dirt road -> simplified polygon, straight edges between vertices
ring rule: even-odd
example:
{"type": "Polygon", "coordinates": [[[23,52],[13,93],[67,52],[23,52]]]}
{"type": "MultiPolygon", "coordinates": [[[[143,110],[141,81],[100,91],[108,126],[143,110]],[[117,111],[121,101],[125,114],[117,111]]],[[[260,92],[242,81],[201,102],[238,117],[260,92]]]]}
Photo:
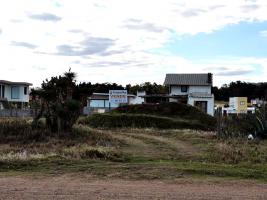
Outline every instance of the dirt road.
{"type": "Polygon", "coordinates": [[[260,199],[264,200],[267,199],[267,184],[252,183],[244,182],[225,182],[221,183],[188,181],[169,182],[163,181],[149,181],[113,180],[103,180],[83,177],[71,176],[47,177],[5,177],[0,177],[0,199],[10,199],[14,200],[23,199],[36,199],[40,200],[55,199],[67,199],[71,200],[80,199],[148,199],[201,199],[210,199],[214,200],[219,199],[260,199]]]}

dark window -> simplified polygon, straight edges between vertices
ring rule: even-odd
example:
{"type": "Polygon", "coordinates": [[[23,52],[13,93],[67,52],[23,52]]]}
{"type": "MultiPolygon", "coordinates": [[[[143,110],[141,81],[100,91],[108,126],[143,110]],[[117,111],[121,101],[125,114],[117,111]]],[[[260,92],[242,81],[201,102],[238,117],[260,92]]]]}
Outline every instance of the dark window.
{"type": "Polygon", "coordinates": [[[6,86],[2,85],[2,98],[6,97],[5,96],[5,87],[6,86]]]}
{"type": "Polygon", "coordinates": [[[26,87],[24,87],[24,95],[27,95],[28,93],[28,88],[26,87]]]}
{"type": "Polygon", "coordinates": [[[188,86],[181,86],[181,92],[187,92],[188,90],[188,86]]]}
{"type": "Polygon", "coordinates": [[[3,98],[5,97],[5,86],[4,85],[0,85],[0,97],[3,98]]]}

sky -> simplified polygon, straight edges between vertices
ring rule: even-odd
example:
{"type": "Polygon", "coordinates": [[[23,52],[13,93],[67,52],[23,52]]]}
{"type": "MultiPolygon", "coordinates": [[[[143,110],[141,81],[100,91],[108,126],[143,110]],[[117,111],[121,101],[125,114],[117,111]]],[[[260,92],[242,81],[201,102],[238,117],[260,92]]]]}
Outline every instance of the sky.
{"type": "Polygon", "coordinates": [[[238,80],[252,82],[267,82],[267,0],[261,0],[113,0],[2,0],[0,8],[0,80],[20,81],[31,82],[36,87],[40,86],[43,80],[63,73],[71,68],[77,75],[77,82],[115,82],[121,84],[140,84],[148,81],[163,84],[166,73],[214,73],[214,85],[219,86],[238,80]]]}

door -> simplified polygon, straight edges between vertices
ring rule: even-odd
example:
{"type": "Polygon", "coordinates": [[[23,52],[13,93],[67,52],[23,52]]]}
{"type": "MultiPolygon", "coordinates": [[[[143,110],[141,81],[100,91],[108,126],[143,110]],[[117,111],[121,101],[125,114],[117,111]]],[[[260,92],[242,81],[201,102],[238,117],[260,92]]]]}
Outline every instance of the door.
{"type": "Polygon", "coordinates": [[[205,113],[207,113],[207,101],[195,101],[194,105],[196,105],[194,106],[198,108],[205,113]]]}

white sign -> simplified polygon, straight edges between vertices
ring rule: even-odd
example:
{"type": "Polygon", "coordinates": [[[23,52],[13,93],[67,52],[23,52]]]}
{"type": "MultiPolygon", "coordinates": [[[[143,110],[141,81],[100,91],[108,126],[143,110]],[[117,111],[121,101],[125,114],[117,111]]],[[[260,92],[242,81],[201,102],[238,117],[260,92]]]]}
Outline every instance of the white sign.
{"type": "Polygon", "coordinates": [[[123,103],[128,103],[127,92],[127,90],[110,90],[109,93],[109,102],[112,103],[118,104],[123,103]]]}

